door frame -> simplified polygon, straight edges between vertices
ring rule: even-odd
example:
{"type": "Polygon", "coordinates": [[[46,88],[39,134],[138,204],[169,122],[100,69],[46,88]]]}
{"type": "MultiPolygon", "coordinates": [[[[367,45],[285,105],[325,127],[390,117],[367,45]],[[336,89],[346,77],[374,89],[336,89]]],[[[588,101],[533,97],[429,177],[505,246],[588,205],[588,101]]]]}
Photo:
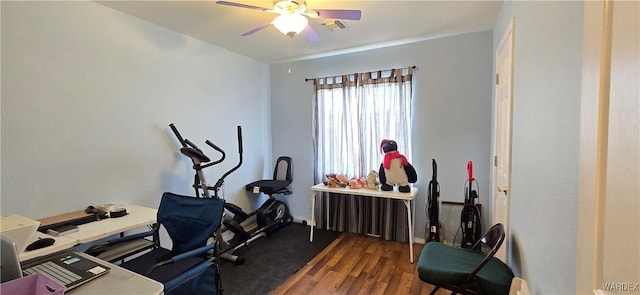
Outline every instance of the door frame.
{"type": "Polygon", "coordinates": [[[511,18],[502,36],[501,40],[498,44],[495,50],[495,64],[496,78],[494,102],[494,129],[493,150],[492,181],[491,199],[492,201],[492,224],[499,223],[503,223],[505,230],[505,239],[501,247],[495,256],[506,263],[508,262],[510,242],[510,225],[509,225],[511,185],[511,169],[513,129],[513,80],[514,72],[515,18],[511,18]],[[498,195],[504,193],[499,191],[498,186],[498,171],[497,167],[498,163],[498,133],[500,120],[498,120],[499,98],[499,87],[500,75],[509,75],[508,81],[510,84],[507,91],[510,98],[508,113],[508,156],[508,165],[507,180],[505,194],[506,205],[503,207],[499,206],[497,201],[498,195]],[[500,66],[499,53],[508,40],[510,43],[510,57],[508,73],[500,73],[500,66]],[[500,214],[496,213],[503,210],[507,211],[500,214]],[[498,216],[504,216],[505,220],[498,218],[498,216]]]}

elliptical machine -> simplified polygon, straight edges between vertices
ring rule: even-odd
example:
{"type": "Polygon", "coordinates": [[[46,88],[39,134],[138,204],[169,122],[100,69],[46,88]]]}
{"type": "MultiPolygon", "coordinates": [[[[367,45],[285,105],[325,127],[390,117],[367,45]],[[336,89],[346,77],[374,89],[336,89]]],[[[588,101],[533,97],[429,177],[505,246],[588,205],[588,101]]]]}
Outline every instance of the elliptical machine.
{"type": "MultiPolygon", "coordinates": [[[[225,202],[224,208],[233,214],[233,219],[224,218],[223,223],[224,227],[221,231],[220,248],[219,257],[239,265],[243,263],[245,258],[235,255],[235,252],[256,240],[264,237],[285,225],[290,224],[293,220],[285,203],[275,199],[272,195],[277,193],[292,194],[288,187],[291,182],[291,159],[287,157],[280,157],[274,173],[274,180],[263,180],[252,183],[246,186],[248,191],[250,187],[255,192],[262,192],[269,195],[269,199],[256,210],[250,213],[246,213],[240,208],[234,204],[225,202]],[[247,220],[252,216],[256,216],[257,230],[247,230],[243,224],[247,220]],[[281,158],[288,158],[287,166],[281,165],[281,158]],[[285,167],[285,179],[280,179],[281,171],[285,167]]],[[[193,185],[196,197],[219,198],[219,191],[223,184],[226,177],[240,167],[243,161],[242,134],[241,127],[238,126],[238,141],[239,163],[221,176],[214,186],[208,186],[202,169],[221,163],[225,159],[226,155],[224,151],[209,140],[204,142],[222,155],[218,160],[213,161],[207,156],[192,142],[182,137],[174,124],[170,124],[171,129],[182,145],[180,152],[192,160],[195,172],[193,185]]]]}
{"type": "Polygon", "coordinates": [[[475,199],[479,198],[478,191],[479,187],[477,182],[473,176],[473,166],[472,161],[468,161],[467,168],[468,178],[465,183],[465,200],[461,215],[461,223],[462,235],[461,248],[472,248],[481,237],[482,233],[481,226],[481,215],[479,210],[475,203],[475,199]],[[475,189],[473,188],[475,183],[475,189]]]}

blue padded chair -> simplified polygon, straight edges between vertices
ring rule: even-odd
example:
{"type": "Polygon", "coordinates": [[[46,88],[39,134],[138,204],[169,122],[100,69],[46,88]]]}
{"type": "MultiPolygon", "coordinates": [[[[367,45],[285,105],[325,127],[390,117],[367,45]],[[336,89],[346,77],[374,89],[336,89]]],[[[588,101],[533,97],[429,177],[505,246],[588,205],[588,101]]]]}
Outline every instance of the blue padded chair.
{"type": "MultiPolygon", "coordinates": [[[[119,266],[155,280],[164,284],[164,294],[220,294],[221,289],[218,266],[214,261],[219,261],[210,255],[215,252],[217,243],[211,243],[210,238],[215,236],[221,222],[224,209],[224,199],[204,198],[197,198],[165,192],[162,197],[157,214],[157,223],[151,232],[135,235],[138,239],[142,235],[153,235],[155,240],[159,241],[159,228],[164,227],[172,241],[173,245],[171,250],[161,247],[158,241],[158,246],[150,251],[123,263],[119,266]]],[[[122,239],[131,241],[132,237],[126,237],[122,239]]],[[[113,240],[110,244],[117,244],[117,240],[113,240]]]]}
{"type": "Polygon", "coordinates": [[[451,247],[436,241],[429,242],[423,248],[417,266],[419,278],[423,281],[436,286],[430,294],[435,294],[439,288],[443,288],[453,291],[452,294],[508,294],[514,274],[508,266],[494,256],[503,242],[505,237],[504,226],[499,223],[491,227],[471,249],[451,247]]]}

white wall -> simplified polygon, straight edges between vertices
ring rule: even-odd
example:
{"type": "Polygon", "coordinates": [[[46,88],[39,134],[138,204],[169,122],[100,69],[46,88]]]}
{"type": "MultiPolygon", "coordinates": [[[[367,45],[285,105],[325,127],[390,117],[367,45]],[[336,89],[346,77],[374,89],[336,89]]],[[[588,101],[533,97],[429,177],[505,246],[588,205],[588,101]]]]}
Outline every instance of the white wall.
{"type": "MultiPolygon", "coordinates": [[[[489,204],[488,197],[490,162],[491,105],[492,77],[492,32],[479,32],[430,40],[412,44],[318,59],[271,66],[271,97],[273,157],[280,155],[290,155],[294,162],[294,194],[287,197],[294,216],[309,218],[311,214],[310,201],[311,192],[309,188],[313,185],[312,108],[313,87],[311,82],[305,82],[305,78],[311,78],[416,65],[414,87],[413,155],[408,159],[417,170],[419,179],[417,183],[415,237],[424,238],[424,229],[426,222],[425,209],[428,183],[432,176],[431,159],[435,158],[438,164],[438,178],[441,188],[441,199],[463,202],[467,161],[472,160],[480,188],[481,204],[489,204]],[[292,74],[287,73],[290,65],[292,74]]],[[[488,211],[484,210],[485,227],[490,220],[488,211]]]]}
{"type": "Polygon", "coordinates": [[[516,275],[524,277],[529,283],[531,294],[575,294],[576,256],[576,223],[578,192],[577,181],[579,143],[583,13],[583,3],[578,1],[509,1],[504,4],[494,31],[494,48],[496,47],[510,19],[515,16],[514,44],[513,134],[510,227],[511,252],[509,261],[516,275]]]}
{"type": "Polygon", "coordinates": [[[577,238],[576,294],[587,294],[598,288],[613,294],[633,293],[633,285],[624,285],[618,282],[640,282],[640,182],[640,84],[640,1],[591,1],[585,3],[585,13],[584,40],[579,177],[578,229],[577,238]],[[608,108],[601,103],[608,100],[608,108]],[[609,25],[604,19],[612,20],[609,25]]]}
{"type": "Polygon", "coordinates": [[[1,214],[16,213],[35,218],[84,209],[88,205],[108,203],[128,203],[156,207],[163,191],[193,195],[191,162],[177,151],[177,142],[167,126],[174,122],[183,134],[207,151],[211,150],[203,142],[208,138],[227,151],[227,160],[221,165],[208,169],[207,175],[212,182],[237,162],[236,125],[242,125],[244,133],[244,152],[245,162],[241,168],[227,178],[224,191],[227,198],[246,209],[251,198],[244,190],[244,184],[263,177],[263,166],[271,166],[269,115],[269,74],[267,65],[127,15],[93,2],[2,2],[2,96],[1,105],[2,164],[1,214]]]}

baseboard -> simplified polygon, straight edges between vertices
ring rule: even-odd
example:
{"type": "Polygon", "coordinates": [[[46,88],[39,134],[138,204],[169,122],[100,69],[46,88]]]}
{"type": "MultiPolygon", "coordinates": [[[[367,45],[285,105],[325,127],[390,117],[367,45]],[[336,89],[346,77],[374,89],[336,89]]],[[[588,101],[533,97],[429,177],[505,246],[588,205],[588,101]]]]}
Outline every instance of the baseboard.
{"type": "Polygon", "coordinates": [[[523,279],[522,278],[514,277],[512,280],[511,286],[510,288],[509,295],[530,295],[530,293],[527,282],[523,279]]]}
{"type": "MultiPolygon", "coordinates": [[[[298,217],[294,216],[293,218],[293,222],[296,223],[306,225],[312,225],[312,222],[311,221],[309,217],[298,217]]],[[[427,241],[423,238],[414,237],[414,243],[421,244],[425,244],[426,242],[427,241]]],[[[315,224],[313,225],[314,227],[315,225],[315,224]]]]}
{"type": "MultiPolygon", "coordinates": [[[[305,216],[306,217],[293,216],[293,222],[296,223],[304,225],[312,225],[310,218],[305,216]]],[[[314,225],[315,227],[315,224],[314,225]]]]}

